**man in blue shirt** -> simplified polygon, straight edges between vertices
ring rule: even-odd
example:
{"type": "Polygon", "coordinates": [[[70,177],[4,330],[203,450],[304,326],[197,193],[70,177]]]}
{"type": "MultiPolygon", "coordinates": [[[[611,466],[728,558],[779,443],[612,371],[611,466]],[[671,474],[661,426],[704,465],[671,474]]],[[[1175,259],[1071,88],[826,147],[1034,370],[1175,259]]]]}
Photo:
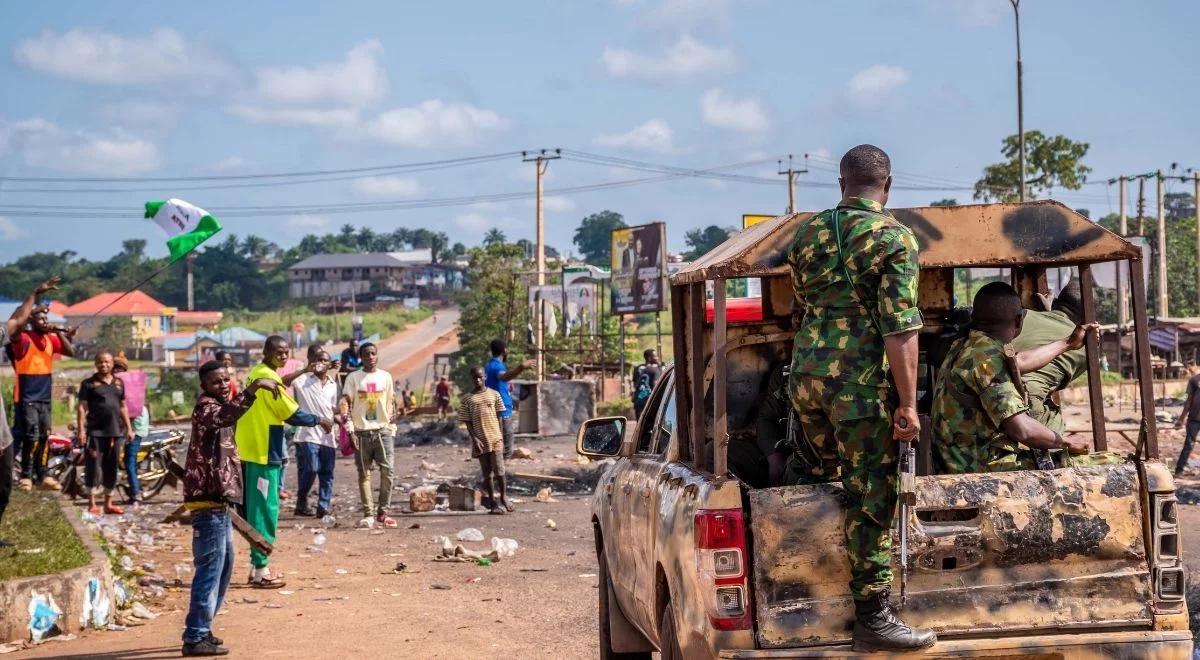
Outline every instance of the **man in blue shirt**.
{"type": "Polygon", "coordinates": [[[508,383],[530,367],[530,362],[525,362],[510,371],[505,363],[507,346],[505,341],[501,339],[495,339],[490,343],[491,358],[485,368],[485,386],[499,393],[505,407],[502,420],[504,455],[506,459],[511,457],[513,446],[513,438],[514,434],[512,416],[513,406],[508,383]]]}

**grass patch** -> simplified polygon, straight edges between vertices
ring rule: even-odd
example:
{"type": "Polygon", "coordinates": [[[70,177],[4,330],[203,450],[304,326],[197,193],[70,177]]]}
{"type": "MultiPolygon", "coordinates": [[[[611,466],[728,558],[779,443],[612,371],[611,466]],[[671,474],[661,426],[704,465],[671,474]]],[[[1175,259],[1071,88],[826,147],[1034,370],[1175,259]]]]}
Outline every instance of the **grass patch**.
{"type": "Polygon", "coordinates": [[[61,510],[56,495],[22,491],[15,488],[0,528],[0,538],[15,543],[15,547],[0,549],[0,580],[27,577],[54,573],[86,565],[90,560],[90,555],[61,510]]]}
{"type": "MultiPolygon", "coordinates": [[[[260,312],[237,310],[227,310],[221,324],[224,328],[240,326],[265,334],[284,334],[296,323],[304,323],[307,329],[317,325],[322,340],[333,339],[337,341],[349,340],[352,332],[351,314],[347,312],[338,313],[336,322],[337,337],[334,337],[335,325],[333,314],[320,314],[306,305],[284,309],[260,312]]],[[[409,309],[398,305],[389,309],[377,311],[361,311],[358,315],[362,317],[364,337],[377,333],[384,336],[400,331],[410,324],[421,321],[431,315],[432,311],[427,308],[409,309]]]]}

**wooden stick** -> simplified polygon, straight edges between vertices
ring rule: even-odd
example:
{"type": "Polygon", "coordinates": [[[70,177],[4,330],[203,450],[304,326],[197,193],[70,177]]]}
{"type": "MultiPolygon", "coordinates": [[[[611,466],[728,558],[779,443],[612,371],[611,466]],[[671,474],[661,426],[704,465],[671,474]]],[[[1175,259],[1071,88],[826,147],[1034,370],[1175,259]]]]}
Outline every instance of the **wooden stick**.
{"type": "MultiPolygon", "coordinates": [[[[252,546],[264,554],[269,555],[273,552],[273,544],[264,537],[243,518],[238,513],[233,506],[227,506],[233,528],[252,546]]],[[[169,472],[183,482],[186,473],[185,469],[173,460],[169,460],[167,465],[169,472]]],[[[176,520],[186,509],[186,505],[181,505],[164,520],[164,522],[176,520]]]]}

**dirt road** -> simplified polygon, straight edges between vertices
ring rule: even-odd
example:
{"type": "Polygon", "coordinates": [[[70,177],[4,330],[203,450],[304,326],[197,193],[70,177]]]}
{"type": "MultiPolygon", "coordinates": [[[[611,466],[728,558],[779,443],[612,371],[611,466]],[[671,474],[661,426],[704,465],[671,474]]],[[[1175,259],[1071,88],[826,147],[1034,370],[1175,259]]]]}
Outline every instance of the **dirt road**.
{"type": "MultiPolygon", "coordinates": [[[[428,366],[436,353],[451,353],[458,349],[458,321],[460,313],[456,307],[439,310],[437,314],[412,325],[397,333],[381,340],[378,345],[380,365],[390,373],[398,385],[428,392],[432,392],[433,376],[428,373],[428,366]]],[[[346,346],[341,344],[330,347],[330,355],[337,357],[346,346]]]]}
{"type": "MultiPolygon", "coordinates": [[[[556,495],[557,502],[539,503],[529,496],[516,495],[518,512],[504,516],[467,514],[400,516],[398,530],[353,529],[358,516],[355,470],[351,459],[339,459],[335,479],[335,509],[340,526],[323,531],[327,541],[313,554],[316,519],[294,517],[286,501],[272,565],[289,583],[279,592],[245,588],[248,560],[246,544],[237,538],[238,563],[225,608],[216,619],[215,631],[239,657],[359,658],[364,657],[451,658],[595,658],[597,577],[586,497],[556,495]],[[454,537],[467,526],[482,530],[488,541],[463,545],[489,551],[491,536],[518,540],[517,555],[490,566],[436,562],[434,536],[454,537]],[[398,562],[408,564],[406,573],[392,573],[398,562]],[[556,530],[547,529],[547,519],[555,520],[556,530]]],[[[73,641],[53,643],[9,656],[15,658],[138,658],[142,660],[178,657],[188,594],[186,588],[173,588],[151,609],[161,613],[157,620],[130,630],[90,632],[73,641]]],[[[397,449],[397,481],[420,484],[420,463],[444,464],[436,473],[452,476],[477,469],[464,448],[441,445],[397,449]]],[[[513,461],[511,469],[538,471],[571,461],[573,438],[528,443],[540,461],[513,461]]],[[[190,527],[173,527],[156,545],[168,549],[135,558],[154,561],[159,569],[190,560],[190,527]]],[[[154,506],[159,518],[175,507],[175,503],[154,506]]],[[[294,470],[288,470],[289,488],[294,488],[294,470]]],[[[406,501],[392,503],[395,510],[406,508],[406,501]]],[[[169,488],[163,493],[177,500],[169,488]]]]}

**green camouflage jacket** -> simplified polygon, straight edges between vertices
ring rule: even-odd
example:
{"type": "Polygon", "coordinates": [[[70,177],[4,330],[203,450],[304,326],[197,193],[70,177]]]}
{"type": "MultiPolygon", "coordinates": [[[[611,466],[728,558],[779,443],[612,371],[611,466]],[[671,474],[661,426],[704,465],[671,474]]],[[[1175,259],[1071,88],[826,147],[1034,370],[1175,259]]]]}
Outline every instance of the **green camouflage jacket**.
{"type": "Polygon", "coordinates": [[[859,385],[882,386],[886,383],[886,358],[881,337],[922,328],[922,317],[917,305],[918,271],[918,246],[913,232],[898,221],[877,202],[849,196],[834,210],[826,210],[802,222],[787,254],[792,270],[793,289],[798,302],[804,309],[804,317],[795,336],[791,373],[793,379],[806,376],[827,377],[859,385]],[[845,253],[845,272],[839,263],[838,242],[833,230],[833,214],[837,210],[845,253]],[[847,270],[856,288],[845,277],[847,270]]]}
{"type": "Polygon", "coordinates": [[[1026,412],[1028,407],[1005,364],[1003,344],[985,333],[973,330],[967,336],[954,342],[940,369],[935,387],[931,415],[934,447],[948,473],[1001,471],[1017,469],[1021,446],[1002,432],[1001,423],[1013,415],[1026,412]]]}

